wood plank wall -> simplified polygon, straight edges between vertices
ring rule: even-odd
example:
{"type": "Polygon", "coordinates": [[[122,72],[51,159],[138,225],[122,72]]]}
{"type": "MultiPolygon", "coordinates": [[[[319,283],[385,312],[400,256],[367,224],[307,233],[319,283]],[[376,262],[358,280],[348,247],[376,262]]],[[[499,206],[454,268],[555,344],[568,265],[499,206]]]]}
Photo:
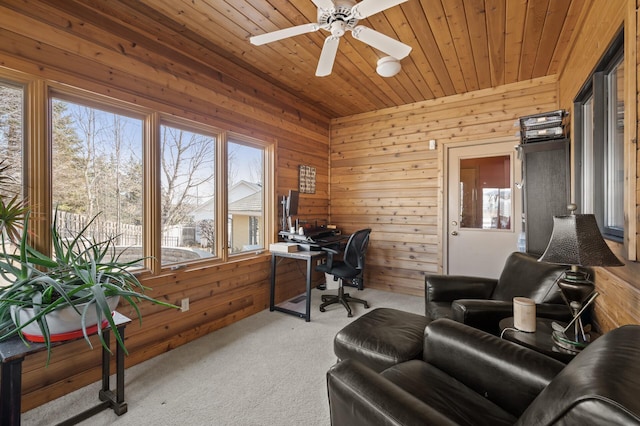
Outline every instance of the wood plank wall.
{"type": "Polygon", "coordinates": [[[332,120],[331,143],[330,210],[331,220],[348,232],[365,227],[372,227],[370,247],[367,257],[365,283],[369,287],[418,295],[424,295],[424,273],[442,272],[441,216],[442,212],[442,150],[428,150],[429,139],[435,139],[441,149],[443,144],[512,138],[515,146],[519,141],[514,124],[520,116],[557,109],[557,79],[553,76],[468,93],[332,120]]]}
{"type": "Polygon", "coordinates": [[[573,100],[620,29],[625,26],[625,65],[627,69],[625,81],[625,148],[628,158],[627,167],[635,165],[635,169],[628,178],[627,185],[633,185],[626,192],[632,203],[627,200],[626,215],[628,235],[624,245],[610,242],[609,245],[619,258],[625,263],[625,267],[607,268],[595,268],[595,283],[600,295],[596,300],[595,315],[598,326],[604,331],[626,324],[640,324],[640,283],[637,278],[640,274],[640,265],[637,261],[629,260],[628,252],[638,260],[638,229],[640,217],[638,202],[640,195],[635,188],[640,188],[637,173],[640,168],[637,151],[638,119],[638,102],[637,91],[638,73],[637,4],[637,0],[596,0],[586,12],[583,24],[576,33],[558,84],[560,107],[572,111],[573,100]]]}
{"type": "MultiPolygon", "coordinates": [[[[185,57],[178,46],[171,46],[170,38],[161,46],[156,39],[127,39],[132,32],[103,16],[106,30],[78,20],[73,14],[41,2],[7,1],[0,4],[0,67],[16,71],[21,80],[39,82],[35,87],[44,87],[42,81],[58,82],[128,102],[132,104],[196,120],[259,139],[277,142],[274,206],[281,196],[298,185],[298,166],[303,163],[317,168],[316,194],[302,196],[300,201],[301,217],[309,219],[326,218],[328,214],[328,159],[329,119],[311,106],[263,81],[248,76],[223,57],[206,59],[185,57]],[[225,74],[212,66],[224,67],[225,74]]],[[[134,321],[128,328],[126,342],[130,354],[125,363],[129,367],[267,308],[270,259],[267,253],[225,264],[200,265],[152,276],[148,274],[141,277],[144,284],[154,289],[150,295],[178,304],[181,298],[190,297],[190,311],[183,313],[142,303],[143,326],[134,321]]],[[[28,358],[23,367],[23,410],[27,410],[99,379],[100,350],[89,351],[84,342],[77,342],[55,350],[50,364],[46,369],[44,354],[28,358]]],[[[299,268],[292,262],[284,262],[278,269],[280,282],[303,283],[299,268]]],[[[283,286],[279,298],[283,299],[302,292],[303,288],[291,284],[283,286]]],[[[45,146],[46,139],[42,135],[35,145],[45,146]]],[[[135,318],[135,312],[124,310],[123,314],[135,318]]],[[[39,129],[34,134],[46,135],[46,131],[39,129]]]]}

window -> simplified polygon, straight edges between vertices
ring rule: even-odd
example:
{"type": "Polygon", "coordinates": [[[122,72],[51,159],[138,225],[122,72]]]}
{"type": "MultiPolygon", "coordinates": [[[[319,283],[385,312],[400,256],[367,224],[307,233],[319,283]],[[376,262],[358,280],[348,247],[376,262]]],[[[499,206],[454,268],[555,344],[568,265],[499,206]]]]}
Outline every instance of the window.
{"type": "Polygon", "coordinates": [[[2,163],[2,179],[0,182],[0,193],[4,197],[11,197],[22,194],[22,154],[24,139],[24,90],[21,86],[16,86],[0,82],[0,148],[2,163]]]}
{"type": "Polygon", "coordinates": [[[511,165],[510,156],[483,157],[464,159],[460,160],[460,228],[489,229],[511,229],[512,220],[511,191],[511,177],[510,173],[511,165]]]}
{"type": "Polygon", "coordinates": [[[46,245],[49,226],[56,219],[58,231],[63,237],[80,231],[93,219],[87,235],[97,240],[114,238],[123,261],[145,258],[144,264],[152,274],[161,272],[162,268],[198,261],[225,262],[262,252],[274,234],[271,214],[275,214],[273,177],[274,173],[275,141],[264,141],[214,127],[215,117],[195,121],[110,98],[16,73],[0,70],[0,195],[35,200],[29,207],[35,217],[43,219],[33,223],[46,232],[32,234],[36,245],[46,245]],[[49,141],[41,137],[44,131],[38,124],[47,121],[49,141]],[[35,130],[30,139],[27,130],[32,122],[35,130]]]}
{"type": "Polygon", "coordinates": [[[597,67],[595,71],[576,99],[574,109],[576,116],[576,134],[575,141],[577,165],[576,170],[576,179],[579,210],[583,213],[594,213],[605,237],[621,241],[624,230],[624,104],[623,90],[624,86],[624,66],[623,37],[621,33],[616,39],[597,67]]]}
{"type": "Polygon", "coordinates": [[[217,238],[216,213],[218,208],[216,193],[216,145],[218,138],[215,134],[205,134],[203,130],[169,124],[164,124],[160,128],[161,150],[161,200],[162,222],[162,264],[181,263],[187,261],[216,256],[217,238]]]}
{"type": "Polygon", "coordinates": [[[53,96],[51,104],[52,161],[54,165],[52,172],[52,202],[56,209],[58,229],[63,236],[67,232],[77,234],[93,217],[98,215],[91,228],[95,239],[115,238],[117,247],[128,247],[123,256],[133,259],[142,258],[143,223],[143,175],[142,170],[143,120],[97,104],[85,104],[58,96],[53,96]]]}
{"type": "MultiPolygon", "coordinates": [[[[12,205],[18,207],[22,206],[23,190],[23,157],[24,135],[24,87],[0,82],[0,195],[3,205],[1,211],[5,212],[7,207],[12,205]]],[[[3,237],[2,241],[8,252],[14,248],[4,237],[10,237],[17,238],[21,229],[20,224],[13,224],[3,220],[2,227],[3,237]]],[[[0,278],[0,286],[4,280],[0,278]]]]}
{"type": "Polygon", "coordinates": [[[234,254],[251,251],[259,250],[264,248],[264,168],[265,161],[264,148],[238,138],[232,138],[227,144],[227,156],[228,160],[227,169],[228,199],[228,242],[229,254],[234,254]]]}

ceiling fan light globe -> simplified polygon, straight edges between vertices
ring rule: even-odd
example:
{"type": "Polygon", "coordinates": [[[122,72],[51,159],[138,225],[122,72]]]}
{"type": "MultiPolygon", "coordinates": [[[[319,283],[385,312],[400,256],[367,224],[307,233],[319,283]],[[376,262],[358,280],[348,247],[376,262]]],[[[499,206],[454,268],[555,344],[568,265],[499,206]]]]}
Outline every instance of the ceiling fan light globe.
{"type": "Polygon", "coordinates": [[[382,58],[377,61],[377,65],[376,72],[381,76],[387,78],[392,77],[398,74],[401,69],[401,65],[399,61],[395,57],[387,56],[382,58]]]}

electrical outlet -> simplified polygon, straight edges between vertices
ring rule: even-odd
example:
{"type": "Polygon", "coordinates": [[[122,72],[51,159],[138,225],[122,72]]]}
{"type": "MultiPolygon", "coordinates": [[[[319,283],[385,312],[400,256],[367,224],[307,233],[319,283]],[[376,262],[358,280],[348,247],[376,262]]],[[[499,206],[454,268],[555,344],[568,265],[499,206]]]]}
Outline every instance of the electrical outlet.
{"type": "Polygon", "coordinates": [[[326,259],[321,259],[317,260],[317,265],[327,264],[326,263],[326,259]]]}
{"type": "Polygon", "coordinates": [[[185,312],[189,310],[189,298],[183,298],[181,301],[181,312],[185,312]]]}

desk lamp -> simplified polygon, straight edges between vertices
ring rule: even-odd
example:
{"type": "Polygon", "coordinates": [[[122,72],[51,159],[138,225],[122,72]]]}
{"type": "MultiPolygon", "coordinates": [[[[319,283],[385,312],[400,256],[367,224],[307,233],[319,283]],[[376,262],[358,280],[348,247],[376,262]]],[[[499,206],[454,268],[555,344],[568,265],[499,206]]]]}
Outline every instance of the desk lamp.
{"type": "Polygon", "coordinates": [[[560,276],[557,282],[564,299],[572,311],[573,319],[566,328],[555,327],[554,338],[558,345],[567,348],[560,343],[568,344],[578,349],[583,347],[588,341],[580,316],[598,295],[594,284],[587,273],[580,271],[579,267],[623,266],[622,262],[613,254],[604,240],[599,229],[594,214],[575,214],[576,204],[568,205],[571,215],[553,216],[553,230],[548,246],[539,261],[555,264],[569,265],[570,269],[560,276]],[[568,339],[564,333],[574,323],[574,340],[568,339]]]}

